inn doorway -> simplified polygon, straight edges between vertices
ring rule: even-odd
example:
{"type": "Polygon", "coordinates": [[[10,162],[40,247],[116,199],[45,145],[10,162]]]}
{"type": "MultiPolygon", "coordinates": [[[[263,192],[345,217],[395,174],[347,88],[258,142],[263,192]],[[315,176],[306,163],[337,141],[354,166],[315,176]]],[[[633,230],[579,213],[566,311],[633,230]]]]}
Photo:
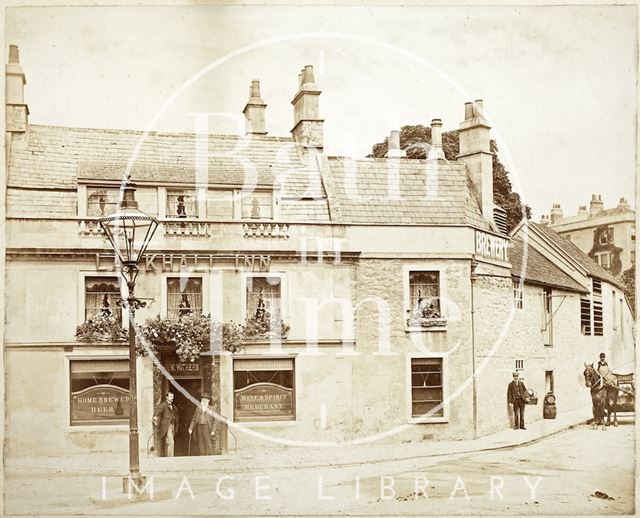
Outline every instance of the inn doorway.
{"type": "Polygon", "coordinates": [[[196,450],[193,446],[189,449],[189,436],[188,429],[196,408],[193,400],[199,401],[201,396],[201,387],[202,383],[200,378],[192,378],[190,379],[180,379],[176,381],[183,390],[178,390],[175,386],[171,389],[175,395],[175,403],[180,415],[178,431],[175,435],[175,456],[184,456],[196,454],[196,450]],[[188,395],[192,398],[191,400],[188,395]]]}
{"type": "Polygon", "coordinates": [[[174,404],[178,411],[179,419],[178,427],[174,434],[174,456],[183,456],[196,455],[197,451],[193,444],[189,448],[189,425],[196,409],[196,402],[200,401],[202,393],[202,371],[200,362],[181,362],[175,353],[174,351],[161,353],[160,360],[167,374],[157,371],[159,378],[156,388],[155,401],[163,401],[167,391],[174,393],[174,404]]]}

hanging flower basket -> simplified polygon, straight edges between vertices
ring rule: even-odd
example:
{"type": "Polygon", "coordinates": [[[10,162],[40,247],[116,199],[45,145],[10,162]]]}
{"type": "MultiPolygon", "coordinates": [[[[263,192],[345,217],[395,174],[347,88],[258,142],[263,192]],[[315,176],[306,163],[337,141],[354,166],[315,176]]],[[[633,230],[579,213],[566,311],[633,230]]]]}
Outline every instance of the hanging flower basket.
{"type": "Polygon", "coordinates": [[[158,316],[156,318],[147,320],[145,324],[138,327],[136,346],[137,354],[145,357],[150,350],[155,353],[159,347],[168,347],[174,350],[181,362],[190,363],[199,361],[202,351],[214,349],[236,352],[242,348],[242,327],[233,323],[220,323],[212,321],[210,315],[186,315],[179,319],[163,319],[158,316]],[[215,340],[221,338],[222,344],[216,344],[215,340]]]}
{"type": "Polygon", "coordinates": [[[94,342],[119,342],[127,340],[127,330],[122,327],[121,321],[111,316],[98,316],[93,317],[77,327],[75,336],[78,341],[91,343],[94,342]]]}
{"type": "Polygon", "coordinates": [[[269,312],[264,312],[262,315],[249,317],[245,323],[243,333],[245,340],[259,340],[273,338],[277,338],[286,339],[290,328],[290,326],[286,324],[280,319],[272,319],[269,312]]]}

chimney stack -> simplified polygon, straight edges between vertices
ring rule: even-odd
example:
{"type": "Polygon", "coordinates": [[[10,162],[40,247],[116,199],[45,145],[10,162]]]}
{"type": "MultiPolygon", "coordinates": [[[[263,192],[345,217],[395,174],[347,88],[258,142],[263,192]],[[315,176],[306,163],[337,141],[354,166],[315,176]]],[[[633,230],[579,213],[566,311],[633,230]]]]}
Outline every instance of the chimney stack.
{"type": "Polygon", "coordinates": [[[550,222],[550,220],[548,216],[543,214],[540,219],[540,225],[544,226],[548,226],[550,222]]]}
{"type": "Polygon", "coordinates": [[[493,157],[490,146],[490,127],[484,117],[483,104],[482,100],[477,100],[473,103],[469,102],[465,103],[465,120],[460,123],[459,134],[460,150],[458,158],[463,160],[466,164],[480,199],[482,212],[486,220],[493,221],[494,210],[493,195],[493,157]]]}
{"type": "Polygon", "coordinates": [[[590,208],[589,209],[590,215],[594,216],[598,214],[603,208],[603,204],[602,200],[601,195],[597,195],[593,194],[592,197],[590,204],[590,208]]]}
{"type": "Polygon", "coordinates": [[[586,214],[587,212],[587,210],[586,205],[580,205],[578,209],[578,214],[586,214]]]}
{"type": "Polygon", "coordinates": [[[618,207],[623,209],[627,209],[631,207],[626,199],[626,198],[622,197],[623,198],[620,198],[618,207]]]}
{"type": "Polygon", "coordinates": [[[558,220],[563,218],[563,212],[561,207],[559,203],[553,203],[552,208],[550,212],[550,221],[552,225],[558,220]]]}
{"type": "Polygon", "coordinates": [[[427,159],[430,160],[434,160],[445,159],[445,157],[442,146],[442,123],[441,119],[433,119],[431,123],[431,147],[428,154],[427,159]]]}
{"type": "Polygon", "coordinates": [[[306,65],[299,75],[299,89],[292,101],[294,108],[294,126],[291,131],[294,141],[302,146],[305,150],[310,149],[314,149],[321,152],[323,148],[323,120],[319,115],[319,96],[322,92],[315,83],[314,73],[312,65],[306,65]]]}
{"type": "Polygon", "coordinates": [[[402,158],[406,157],[406,152],[400,148],[400,130],[392,130],[388,139],[388,145],[387,158],[402,158]]]}
{"type": "Polygon", "coordinates": [[[261,97],[260,90],[260,84],[259,80],[255,79],[251,83],[249,99],[243,111],[246,121],[246,134],[266,135],[267,133],[265,126],[265,115],[266,105],[261,97]]]}
{"type": "Polygon", "coordinates": [[[5,76],[6,96],[6,132],[14,136],[23,136],[28,128],[28,118],[29,112],[28,107],[24,102],[24,87],[26,80],[22,67],[19,60],[19,48],[15,45],[9,45],[9,60],[6,66],[5,76]]]}

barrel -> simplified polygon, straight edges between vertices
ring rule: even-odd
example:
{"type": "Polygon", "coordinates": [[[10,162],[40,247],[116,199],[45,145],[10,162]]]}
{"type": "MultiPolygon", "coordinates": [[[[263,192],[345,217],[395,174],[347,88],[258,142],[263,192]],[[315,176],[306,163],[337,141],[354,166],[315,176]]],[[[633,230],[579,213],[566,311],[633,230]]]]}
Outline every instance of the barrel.
{"type": "Polygon", "coordinates": [[[545,395],[543,407],[543,419],[555,419],[557,414],[557,410],[556,401],[555,395],[551,392],[550,392],[545,395]]]}

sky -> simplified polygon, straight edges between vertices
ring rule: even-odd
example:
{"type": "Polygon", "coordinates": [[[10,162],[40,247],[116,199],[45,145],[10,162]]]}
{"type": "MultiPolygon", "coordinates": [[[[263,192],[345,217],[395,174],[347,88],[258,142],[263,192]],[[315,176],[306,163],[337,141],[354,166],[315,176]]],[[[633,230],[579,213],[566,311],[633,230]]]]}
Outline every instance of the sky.
{"type": "Polygon", "coordinates": [[[601,194],[606,208],[616,205],[623,196],[635,207],[635,189],[637,17],[635,6],[455,7],[382,6],[362,7],[244,5],[240,6],[92,7],[16,7],[5,10],[5,43],[18,45],[26,79],[25,96],[33,124],[120,129],[145,129],[157,118],[151,129],[193,133],[196,112],[210,112],[211,133],[243,133],[243,112],[252,79],[260,79],[269,135],[288,136],[293,125],[292,99],[297,89],[297,74],[304,65],[313,64],[321,91],[320,103],[326,154],[363,157],[394,128],[407,124],[429,124],[432,118],[442,118],[445,130],[457,128],[464,115],[464,102],[481,98],[514,187],[533,210],[534,220],[549,212],[552,203],[560,202],[566,215],[572,215],[595,194],[601,194]]]}

